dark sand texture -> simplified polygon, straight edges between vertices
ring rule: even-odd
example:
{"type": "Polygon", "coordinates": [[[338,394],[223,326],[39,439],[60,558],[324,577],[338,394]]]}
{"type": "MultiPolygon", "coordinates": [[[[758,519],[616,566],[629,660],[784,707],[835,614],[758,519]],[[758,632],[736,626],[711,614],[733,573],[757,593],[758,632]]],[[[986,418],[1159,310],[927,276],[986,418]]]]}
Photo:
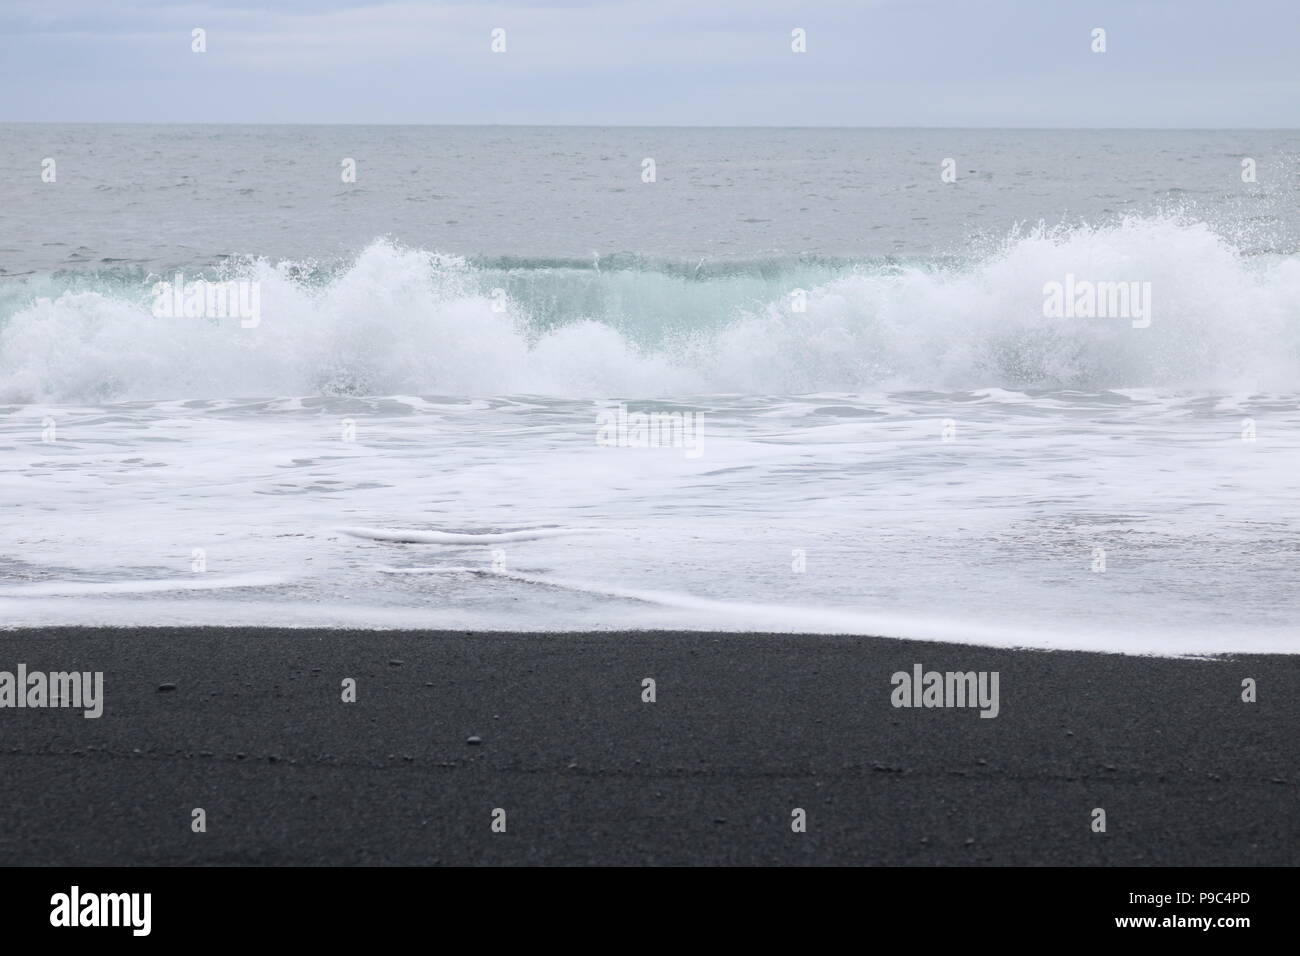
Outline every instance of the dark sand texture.
{"type": "Polygon", "coordinates": [[[70,710],[0,710],[0,864],[1040,864],[1237,865],[1300,864],[1300,657],[1247,657],[1211,661],[1014,651],[860,637],[647,632],[554,635],[212,628],[51,629],[0,632],[0,669],[103,670],[105,716],[91,721],[70,710]],[[894,709],[889,676],[918,662],[928,669],[1000,671],[1001,716],[981,720],[976,710],[894,709]],[[1258,680],[1258,703],[1241,702],[1242,678],[1258,680]],[[1090,832],[1092,808],[1106,809],[1108,833],[1090,832]],[[807,810],[808,833],[790,832],[794,807],[807,810]],[[356,704],[339,700],[345,676],[359,684],[356,704]],[[194,807],[207,811],[207,833],[190,832],[194,807]],[[657,703],[641,702],[641,680],[657,681],[657,703]],[[507,811],[507,833],[490,832],[491,812],[507,811]]]}

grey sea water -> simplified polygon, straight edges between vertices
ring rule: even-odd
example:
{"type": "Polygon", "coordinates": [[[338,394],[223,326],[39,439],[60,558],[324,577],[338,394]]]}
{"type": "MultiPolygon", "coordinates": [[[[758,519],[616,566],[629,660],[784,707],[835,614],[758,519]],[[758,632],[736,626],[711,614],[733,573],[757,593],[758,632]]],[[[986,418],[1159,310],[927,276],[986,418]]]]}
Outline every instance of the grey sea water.
{"type": "Polygon", "coordinates": [[[2,274],[134,266],[153,271],[211,265],[224,257],[258,255],[278,259],[345,261],[378,237],[493,264],[614,264],[659,264],[709,272],[765,262],[967,259],[975,236],[997,243],[1017,224],[1099,223],[1110,217],[1184,210],[1221,227],[1248,253],[1294,252],[1300,239],[1300,133],[1294,131],[970,130],[87,125],[0,124],[0,170],[6,242],[0,250],[2,274]],[[40,188],[41,159],[56,159],[57,188],[40,188]],[[1240,161],[1248,156],[1258,163],[1257,182],[1242,183],[1240,161]],[[940,188],[941,162],[954,159],[957,181],[940,188]],[[342,183],[340,163],[348,157],[357,163],[356,183],[342,183]],[[655,160],[656,182],[642,182],[644,159],[655,160]]]}
{"type": "Polygon", "coordinates": [[[0,555],[0,611],[12,625],[54,621],[302,623],[537,628],[657,626],[816,630],[1173,653],[1295,649],[1300,422],[1300,133],[1293,131],[1121,131],[139,126],[0,125],[0,501],[8,520],[0,555]],[[261,320],[156,316],[154,285],[180,274],[257,284],[261,320]],[[1067,278],[1150,284],[1150,321],[1045,315],[1044,287],[1067,278]],[[699,413],[701,447],[611,447],[598,439],[602,413],[699,413]]]}

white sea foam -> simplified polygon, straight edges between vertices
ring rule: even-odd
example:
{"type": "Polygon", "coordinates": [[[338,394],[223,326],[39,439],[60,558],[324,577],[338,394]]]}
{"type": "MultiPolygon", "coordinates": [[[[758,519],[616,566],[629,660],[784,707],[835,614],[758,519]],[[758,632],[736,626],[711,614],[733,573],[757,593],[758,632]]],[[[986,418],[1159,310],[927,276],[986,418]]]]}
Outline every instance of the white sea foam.
{"type": "Polygon", "coordinates": [[[1291,388],[1300,377],[1300,261],[1247,255],[1201,221],[1135,217],[1107,227],[1042,230],[1012,235],[996,250],[960,266],[859,266],[790,278],[812,283],[805,312],[795,312],[781,282],[729,275],[701,280],[652,272],[581,275],[585,295],[596,282],[603,312],[569,312],[560,323],[546,309],[564,291],[565,269],[540,269],[500,313],[490,290],[501,276],[450,258],[377,241],[336,273],[304,280],[296,263],[247,262],[235,273],[261,283],[263,322],[252,330],[233,322],[153,317],[146,283],[61,291],[52,279],[9,288],[0,322],[0,401],[61,403],[248,395],[377,394],[485,396],[518,393],[589,397],[727,392],[771,394],[894,388],[1082,388],[1157,387],[1256,390],[1291,388]],[[1043,285],[1066,275],[1151,283],[1153,319],[1149,329],[1114,320],[1045,318],[1043,285]],[[631,297],[640,303],[633,322],[618,305],[631,297]],[[699,318],[692,328],[681,327],[682,314],[699,318]]]}
{"type": "Polygon", "coordinates": [[[541,264],[507,274],[379,241],[338,271],[306,276],[292,264],[245,263],[241,273],[262,283],[261,325],[153,318],[144,281],[71,286],[54,278],[0,280],[0,400],[31,403],[0,409],[0,507],[7,519],[0,559],[0,616],[8,623],[223,623],[545,630],[648,627],[840,632],[1031,646],[1191,654],[1298,650],[1295,531],[1300,449],[1299,263],[1292,259],[1249,255],[1201,222],[1137,217],[1111,226],[1020,234],[963,264],[821,268],[783,275],[697,277],[636,269],[582,273],[541,264]],[[703,412],[710,437],[702,458],[599,446],[594,431],[607,399],[703,412]],[[1152,325],[1044,317],[1042,285],[1067,274],[1152,283],[1152,325]],[[508,278],[516,292],[498,313],[489,289],[508,278]],[[784,286],[807,288],[807,312],[793,311],[784,286]],[[193,550],[204,550],[207,573],[188,574],[193,550]],[[1090,570],[1096,548],[1107,552],[1106,573],[1090,570]]]}
{"type": "Polygon", "coordinates": [[[345,527],[337,529],[342,533],[355,537],[386,542],[455,545],[487,545],[534,540],[583,534],[604,533],[604,529],[584,529],[546,528],[501,532],[488,531],[472,533],[446,532],[433,530],[382,528],[345,527]]]}
{"type": "Polygon", "coordinates": [[[249,573],[240,575],[226,576],[195,575],[184,578],[92,582],[82,581],[49,581],[0,588],[0,598],[152,594],[186,591],[197,591],[245,588],[273,588],[286,584],[287,576],[261,573],[249,573]]]}

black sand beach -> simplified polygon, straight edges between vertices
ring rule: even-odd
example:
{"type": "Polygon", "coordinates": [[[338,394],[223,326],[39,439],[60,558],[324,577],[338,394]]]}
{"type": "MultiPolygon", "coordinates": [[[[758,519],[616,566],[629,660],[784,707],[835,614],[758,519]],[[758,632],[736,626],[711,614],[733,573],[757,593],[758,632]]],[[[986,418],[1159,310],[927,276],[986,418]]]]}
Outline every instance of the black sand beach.
{"type": "Polygon", "coordinates": [[[1272,865],[1300,863],[1300,658],[1173,660],[1062,652],[1011,651],[862,637],[651,632],[544,634],[189,628],[128,629],[54,628],[0,633],[0,669],[103,671],[105,704],[99,720],[68,709],[0,709],[0,865],[237,864],[843,864],[1272,865]],[[974,709],[897,709],[891,705],[891,673],[924,669],[1000,672],[1000,714],[986,720],[974,709]],[[1258,703],[1240,700],[1245,677],[1258,682],[1258,703]],[[807,811],[807,833],[790,830],[794,807],[807,811]],[[341,681],[357,680],[357,702],[341,702],[341,681]],[[1106,809],[1107,832],[1091,832],[1092,810],[1106,809]],[[206,811],[207,832],[191,832],[192,810],[206,811]],[[657,701],[642,702],[644,677],[655,678],[657,701]],[[506,833],[491,830],[493,809],[506,810],[506,833]]]}

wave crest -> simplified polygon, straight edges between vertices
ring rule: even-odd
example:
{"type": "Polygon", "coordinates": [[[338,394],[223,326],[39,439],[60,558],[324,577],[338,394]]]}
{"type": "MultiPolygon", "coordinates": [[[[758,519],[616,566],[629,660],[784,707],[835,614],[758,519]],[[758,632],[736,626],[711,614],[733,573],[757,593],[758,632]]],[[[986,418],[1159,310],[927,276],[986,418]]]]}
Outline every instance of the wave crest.
{"type": "Polygon", "coordinates": [[[243,329],[237,320],[154,318],[149,279],[28,278],[0,286],[0,399],[11,402],[77,402],[311,394],[547,394],[592,397],[730,392],[768,394],[913,388],[1103,388],[1140,387],[1293,389],[1300,374],[1300,260],[1250,255],[1200,221],[1165,217],[1128,219],[1105,227],[1082,226],[1011,234],[994,252],[958,265],[791,263],[752,270],[581,269],[562,265],[478,265],[377,240],[342,268],[322,273],[297,263],[247,259],[220,276],[260,282],[262,320],[258,328],[243,329]],[[1091,280],[1151,282],[1154,318],[1147,329],[1122,320],[1045,318],[1042,286],[1068,274],[1091,280]],[[798,308],[793,290],[805,290],[806,310],[798,308]]]}

